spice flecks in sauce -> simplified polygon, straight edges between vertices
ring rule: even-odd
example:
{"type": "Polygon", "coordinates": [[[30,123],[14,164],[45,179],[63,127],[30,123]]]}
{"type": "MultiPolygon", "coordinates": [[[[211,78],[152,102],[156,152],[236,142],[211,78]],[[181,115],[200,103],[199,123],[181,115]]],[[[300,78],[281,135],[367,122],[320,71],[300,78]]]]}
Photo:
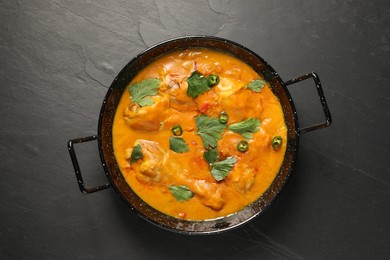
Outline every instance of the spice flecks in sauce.
{"type": "Polygon", "coordinates": [[[212,219],[234,213],[258,199],[269,187],[277,174],[284,158],[287,132],[281,105],[266,82],[259,92],[247,87],[254,80],[264,80],[252,68],[238,59],[227,54],[205,49],[193,49],[172,53],[159,58],[140,72],[130,84],[129,88],[148,79],[160,79],[160,83],[157,94],[152,94],[142,101],[143,107],[133,101],[129,91],[125,90],[118,106],[113,125],[113,142],[115,155],[121,171],[131,188],[148,204],[161,212],[175,217],[196,220],[212,219]],[[217,75],[219,79],[217,85],[201,86],[203,90],[195,97],[187,95],[188,79],[196,70],[198,74],[195,84],[203,84],[211,74],[217,75]],[[198,132],[196,121],[202,118],[215,122],[213,126],[220,132],[208,132],[202,137],[198,132]],[[170,149],[170,138],[175,137],[171,129],[176,126],[181,126],[181,132],[179,145],[186,145],[189,150],[181,148],[180,153],[170,149]],[[244,125],[244,130],[236,132],[227,130],[230,125],[244,122],[261,122],[258,128],[244,125]],[[208,153],[208,162],[203,155],[213,149],[204,145],[204,138],[215,137],[217,153],[208,153]],[[142,157],[138,154],[138,159],[130,164],[131,153],[136,145],[141,146],[142,157]],[[279,149],[272,149],[272,138],[279,135],[283,140],[279,149]],[[219,123],[218,119],[222,112],[229,116],[226,124],[219,123]],[[243,139],[248,146],[244,152],[236,148],[243,139]],[[177,194],[173,194],[170,190],[172,186],[186,188],[174,189],[177,194]],[[217,171],[218,181],[213,175],[217,171]]]}

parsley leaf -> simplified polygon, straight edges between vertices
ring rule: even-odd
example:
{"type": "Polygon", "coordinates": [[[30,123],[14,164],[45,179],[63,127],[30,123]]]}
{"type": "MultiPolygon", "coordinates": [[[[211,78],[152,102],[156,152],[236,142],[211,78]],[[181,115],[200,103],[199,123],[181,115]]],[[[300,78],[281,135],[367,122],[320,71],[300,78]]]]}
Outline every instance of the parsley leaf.
{"type": "Polygon", "coordinates": [[[188,152],[189,150],[188,146],[187,145],[184,140],[180,137],[170,137],[169,141],[170,143],[170,149],[174,151],[175,152],[179,153],[188,152]]]}
{"type": "Polygon", "coordinates": [[[140,105],[141,106],[149,106],[154,104],[154,101],[149,97],[154,95],[158,95],[158,90],[161,80],[157,78],[149,78],[143,80],[139,83],[135,83],[131,84],[128,88],[130,92],[132,100],[132,102],[134,102],[140,105]]]}
{"type": "Polygon", "coordinates": [[[217,118],[209,117],[208,117],[204,115],[200,115],[202,116],[198,116],[195,118],[197,129],[196,134],[200,135],[203,141],[203,144],[206,149],[213,148],[217,147],[218,143],[217,141],[222,138],[222,133],[225,127],[225,125],[220,123],[217,118]]]}
{"type": "Polygon", "coordinates": [[[226,160],[216,162],[212,164],[211,175],[216,179],[214,180],[220,181],[226,178],[232,168],[237,161],[237,159],[233,157],[229,157],[225,159],[226,160]]]}
{"type": "Polygon", "coordinates": [[[130,161],[130,165],[136,161],[137,160],[143,157],[143,154],[141,149],[141,145],[139,144],[135,146],[134,146],[133,150],[131,154],[130,161]]]}
{"type": "Polygon", "coordinates": [[[212,164],[217,161],[218,157],[218,151],[215,147],[214,149],[209,150],[205,152],[204,152],[203,156],[206,161],[211,164],[212,164]]]}
{"type": "Polygon", "coordinates": [[[247,89],[248,88],[254,91],[255,92],[261,92],[261,91],[265,85],[267,83],[263,80],[261,79],[257,79],[252,81],[247,85],[247,89]]]}
{"type": "Polygon", "coordinates": [[[186,79],[186,80],[188,84],[187,95],[194,98],[198,97],[199,94],[202,94],[211,89],[208,84],[208,78],[203,76],[202,74],[197,71],[194,71],[189,78],[186,79]]]}
{"type": "Polygon", "coordinates": [[[180,186],[172,185],[168,187],[171,192],[176,199],[180,202],[183,202],[184,200],[188,200],[194,196],[194,193],[186,186],[180,186]]]}
{"type": "Polygon", "coordinates": [[[233,124],[228,127],[228,130],[235,132],[242,135],[244,138],[249,139],[253,138],[253,133],[257,132],[260,130],[259,127],[261,123],[261,122],[259,119],[255,118],[249,118],[249,119],[236,123],[233,124]]]}

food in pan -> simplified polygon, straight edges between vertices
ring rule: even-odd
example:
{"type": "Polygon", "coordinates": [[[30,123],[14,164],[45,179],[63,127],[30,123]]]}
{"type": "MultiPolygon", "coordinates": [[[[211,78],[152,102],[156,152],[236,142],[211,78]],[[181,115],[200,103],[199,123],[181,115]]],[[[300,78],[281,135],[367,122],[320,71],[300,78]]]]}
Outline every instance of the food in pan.
{"type": "Polygon", "coordinates": [[[115,156],[121,171],[129,185],[141,199],[155,209],[173,217],[191,220],[201,220],[212,219],[229,215],[239,211],[259,198],[269,187],[276,176],[283,161],[287,140],[287,130],[281,105],[266,81],[249,66],[237,58],[225,53],[206,49],[188,49],[167,54],[156,59],[135,76],[124,92],[116,111],[113,126],[113,143],[115,156]]]}

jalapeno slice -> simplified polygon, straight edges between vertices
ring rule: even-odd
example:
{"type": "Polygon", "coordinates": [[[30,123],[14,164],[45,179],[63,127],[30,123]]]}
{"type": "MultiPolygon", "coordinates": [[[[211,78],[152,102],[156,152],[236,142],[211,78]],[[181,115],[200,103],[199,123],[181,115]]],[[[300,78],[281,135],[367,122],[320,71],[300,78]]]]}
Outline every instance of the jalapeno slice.
{"type": "Polygon", "coordinates": [[[275,136],[272,140],[272,146],[274,149],[278,149],[280,148],[282,144],[282,140],[283,140],[281,136],[275,136]]]}
{"type": "Polygon", "coordinates": [[[225,112],[221,112],[218,118],[219,122],[222,124],[226,124],[229,118],[228,114],[225,112]]]}
{"type": "Polygon", "coordinates": [[[218,84],[219,82],[219,76],[214,74],[212,74],[208,76],[207,83],[210,88],[211,87],[218,84]]]}
{"type": "Polygon", "coordinates": [[[238,143],[237,148],[240,152],[245,152],[247,151],[249,147],[249,143],[245,140],[242,140],[238,143]]]}
{"type": "Polygon", "coordinates": [[[180,125],[176,125],[174,126],[173,126],[171,130],[174,135],[177,136],[181,136],[183,132],[183,131],[180,125]]]}

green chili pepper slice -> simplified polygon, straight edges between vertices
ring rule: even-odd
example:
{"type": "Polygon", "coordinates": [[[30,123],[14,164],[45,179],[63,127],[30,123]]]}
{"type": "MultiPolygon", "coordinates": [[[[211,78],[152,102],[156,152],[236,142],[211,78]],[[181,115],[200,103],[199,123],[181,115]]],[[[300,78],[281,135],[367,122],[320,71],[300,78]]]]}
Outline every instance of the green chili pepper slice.
{"type": "Polygon", "coordinates": [[[275,136],[272,140],[272,147],[275,149],[279,149],[281,147],[282,143],[282,137],[280,136],[275,136]]]}
{"type": "Polygon", "coordinates": [[[220,80],[219,81],[219,76],[214,74],[210,74],[207,80],[207,83],[210,88],[211,87],[218,84],[220,80]]]}
{"type": "Polygon", "coordinates": [[[222,124],[226,124],[228,121],[229,117],[227,113],[225,112],[221,112],[218,118],[219,122],[222,124]]]}
{"type": "Polygon", "coordinates": [[[174,126],[173,126],[171,130],[174,135],[177,136],[181,136],[183,132],[183,131],[180,125],[176,125],[174,126]]]}
{"type": "Polygon", "coordinates": [[[249,147],[249,143],[245,140],[242,140],[238,143],[237,148],[240,152],[245,152],[247,151],[249,147]]]}

